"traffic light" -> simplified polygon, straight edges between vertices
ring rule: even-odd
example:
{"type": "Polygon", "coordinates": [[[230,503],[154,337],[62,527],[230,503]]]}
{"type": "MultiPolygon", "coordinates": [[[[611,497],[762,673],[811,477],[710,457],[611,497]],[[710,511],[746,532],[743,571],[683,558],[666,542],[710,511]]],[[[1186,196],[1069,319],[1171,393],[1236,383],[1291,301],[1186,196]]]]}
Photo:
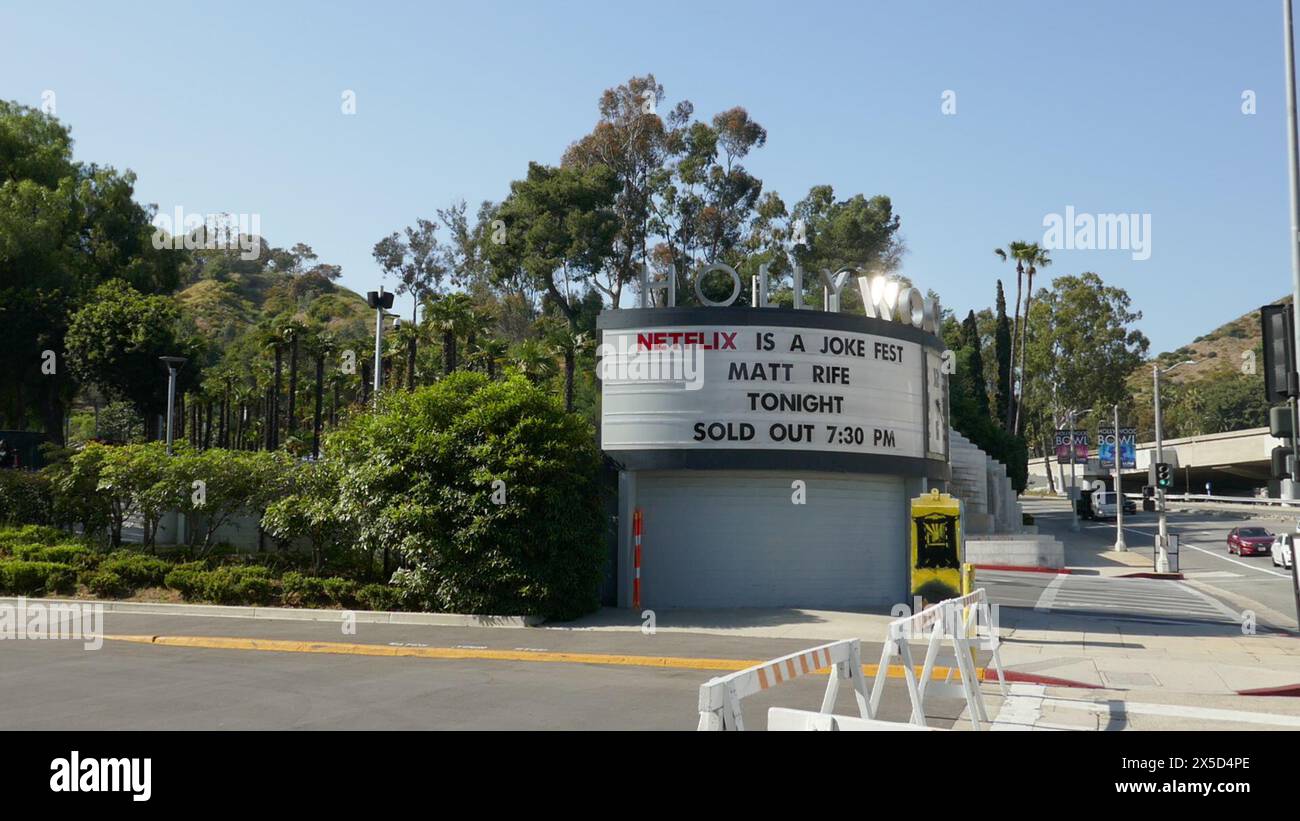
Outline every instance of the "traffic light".
{"type": "Polygon", "coordinates": [[[1169,489],[1173,487],[1173,475],[1171,463],[1160,462],[1156,464],[1156,483],[1158,488],[1165,489],[1169,489]]]}
{"type": "Polygon", "coordinates": [[[1271,455],[1271,474],[1273,479],[1284,479],[1289,478],[1292,474],[1291,468],[1292,462],[1292,448],[1282,446],[1272,448],[1271,455]]]}
{"type": "Polygon", "coordinates": [[[1293,425],[1292,410],[1289,405],[1281,405],[1269,408],[1269,423],[1270,435],[1277,438],[1286,439],[1291,439],[1293,425]]]}
{"type": "Polygon", "coordinates": [[[1292,373],[1296,371],[1296,361],[1293,332],[1293,314],[1290,303],[1267,305],[1260,309],[1263,349],[1265,388],[1267,400],[1270,404],[1281,402],[1295,395],[1296,384],[1292,384],[1292,373]]]}

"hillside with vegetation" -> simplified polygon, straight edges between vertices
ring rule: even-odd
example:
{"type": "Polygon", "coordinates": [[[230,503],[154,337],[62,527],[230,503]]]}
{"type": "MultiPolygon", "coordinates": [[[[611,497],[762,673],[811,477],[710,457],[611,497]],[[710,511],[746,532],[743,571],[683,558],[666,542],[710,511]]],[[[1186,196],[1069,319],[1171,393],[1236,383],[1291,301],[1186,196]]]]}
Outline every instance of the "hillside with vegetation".
{"type": "MultiPolygon", "coordinates": [[[[1153,365],[1158,364],[1162,370],[1161,391],[1164,431],[1165,438],[1195,436],[1267,425],[1268,404],[1264,397],[1262,335],[1258,311],[1252,311],[1229,321],[1176,349],[1160,353],[1130,374],[1126,382],[1133,394],[1133,410],[1140,438],[1146,441],[1154,440],[1153,365]]],[[[1289,296],[1272,304],[1289,302],[1289,296]]]]}

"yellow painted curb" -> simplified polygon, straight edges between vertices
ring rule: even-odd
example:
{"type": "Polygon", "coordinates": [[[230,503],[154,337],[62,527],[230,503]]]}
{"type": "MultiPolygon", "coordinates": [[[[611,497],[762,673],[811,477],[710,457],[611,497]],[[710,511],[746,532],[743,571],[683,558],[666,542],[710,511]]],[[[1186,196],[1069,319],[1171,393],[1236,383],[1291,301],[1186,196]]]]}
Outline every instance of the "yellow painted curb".
{"type": "MultiPolygon", "coordinates": [[[[764,663],[765,660],[752,660],[539,651],[502,650],[466,648],[396,646],[338,642],[325,642],[198,636],[104,635],[105,640],[176,647],[392,657],[411,657],[450,660],[484,660],[530,662],[542,662],[724,671],[733,672],[764,663]]],[[[903,665],[890,665],[888,678],[904,678],[903,665]]],[[[931,679],[940,680],[948,676],[950,668],[935,666],[931,679]]],[[[875,676],[878,665],[863,665],[864,675],[875,676]]],[[[983,681],[985,670],[979,669],[978,676],[983,681]]],[[[921,672],[920,666],[914,668],[917,677],[921,672]]],[[[830,669],[816,671],[824,676],[830,669]]]]}

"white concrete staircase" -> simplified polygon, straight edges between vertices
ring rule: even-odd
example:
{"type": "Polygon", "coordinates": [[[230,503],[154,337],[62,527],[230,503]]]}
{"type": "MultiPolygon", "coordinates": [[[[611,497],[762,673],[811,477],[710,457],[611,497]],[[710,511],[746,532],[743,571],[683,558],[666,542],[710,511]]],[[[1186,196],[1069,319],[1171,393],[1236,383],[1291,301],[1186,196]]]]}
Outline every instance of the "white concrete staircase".
{"type": "Polygon", "coordinates": [[[966,538],[966,561],[974,564],[1060,568],[1064,566],[1064,546],[1054,537],[1038,533],[1037,527],[1024,525],[1022,511],[1004,465],[991,457],[958,432],[950,428],[950,454],[951,478],[947,492],[963,500],[966,538]]]}

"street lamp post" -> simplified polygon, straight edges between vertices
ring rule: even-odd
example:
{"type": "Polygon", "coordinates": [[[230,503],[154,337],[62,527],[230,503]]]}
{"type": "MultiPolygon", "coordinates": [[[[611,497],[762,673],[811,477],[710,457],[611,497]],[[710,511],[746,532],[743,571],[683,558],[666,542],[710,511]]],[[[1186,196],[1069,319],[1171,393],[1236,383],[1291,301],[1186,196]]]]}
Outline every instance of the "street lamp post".
{"type": "Polygon", "coordinates": [[[1071,531],[1078,533],[1081,529],[1078,516],[1077,491],[1075,465],[1076,461],[1075,446],[1075,432],[1077,416],[1089,413],[1092,409],[1086,409],[1080,414],[1077,410],[1072,408],[1069,412],[1069,427],[1070,433],[1069,444],[1070,470],[1070,489],[1069,494],[1072,515],[1071,522],[1071,531]]]}
{"type": "Polygon", "coordinates": [[[1114,479],[1116,514],[1116,540],[1114,546],[1115,552],[1127,552],[1127,547],[1123,535],[1123,501],[1120,446],[1119,407],[1116,403],[1113,408],[1114,416],[1114,441],[1112,450],[1114,465],[1114,479]]]}
{"type": "MultiPolygon", "coordinates": [[[[1300,166],[1300,139],[1297,135],[1297,109],[1295,79],[1295,60],[1293,34],[1293,16],[1291,0],[1283,0],[1284,24],[1285,87],[1286,93],[1288,144],[1288,171],[1291,227],[1290,235],[1293,300],[1293,313],[1300,310],[1300,271],[1300,166]]],[[[1293,449],[1296,435],[1300,435],[1300,408],[1294,396],[1291,401],[1293,425],[1293,449]]],[[[1295,489],[1300,483],[1300,455],[1293,462],[1291,497],[1295,496],[1295,489]]],[[[1293,328],[1295,349],[1300,352],[1300,321],[1293,321],[1293,328]]]]}
{"type": "MultiPolygon", "coordinates": [[[[1158,534],[1156,542],[1156,558],[1155,569],[1157,573],[1169,573],[1168,539],[1165,489],[1158,484],[1155,489],[1158,518],[1158,534]]],[[[1163,453],[1163,434],[1160,377],[1182,365],[1195,363],[1191,360],[1184,360],[1162,371],[1157,363],[1153,364],[1155,447],[1155,460],[1157,464],[1164,462],[1163,453]]]]}
{"type": "Polygon", "coordinates": [[[174,420],[174,415],[176,380],[178,370],[185,362],[186,358],[175,356],[163,356],[159,358],[168,367],[168,388],[166,422],[166,452],[169,456],[173,454],[174,420]]]}

